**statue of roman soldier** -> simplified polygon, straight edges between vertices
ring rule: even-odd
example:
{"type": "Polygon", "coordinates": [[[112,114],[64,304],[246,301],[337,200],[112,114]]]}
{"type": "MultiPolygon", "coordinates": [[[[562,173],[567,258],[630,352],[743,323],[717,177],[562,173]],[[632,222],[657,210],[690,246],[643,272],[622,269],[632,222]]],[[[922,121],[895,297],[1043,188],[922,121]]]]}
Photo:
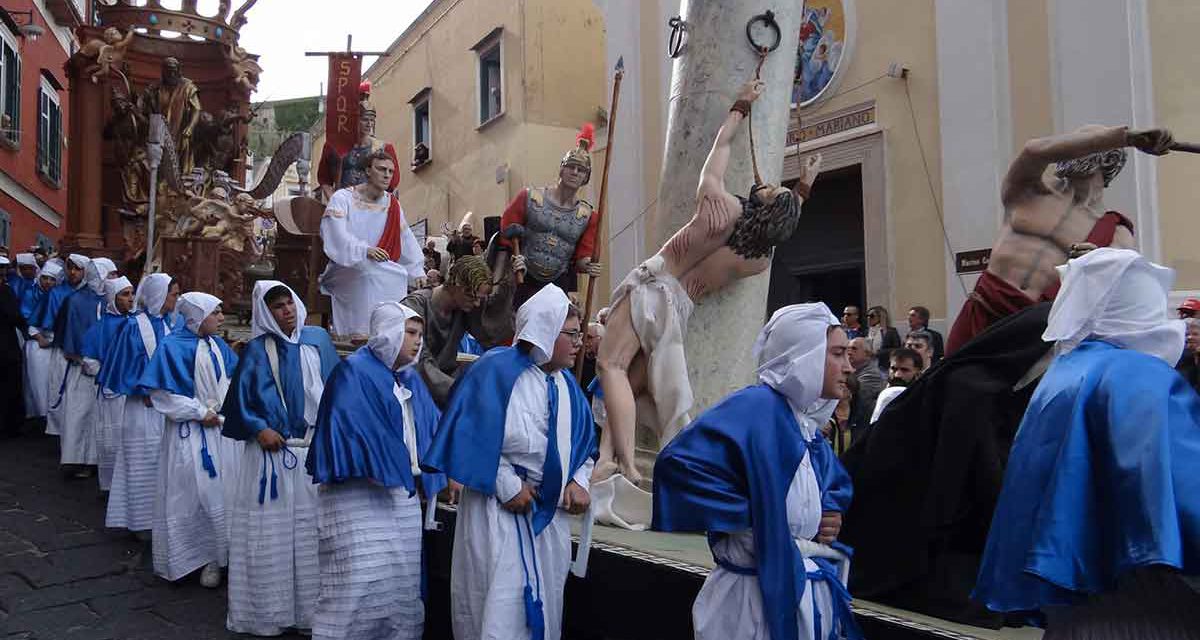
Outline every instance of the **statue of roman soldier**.
{"type": "Polygon", "coordinates": [[[527,267],[524,282],[518,286],[514,300],[514,309],[547,284],[554,283],[567,292],[577,290],[577,274],[582,272],[596,278],[601,272],[601,265],[591,259],[596,242],[598,219],[591,204],[577,197],[579,189],[588,183],[591,175],[591,149],[594,142],[594,127],[589,123],[584,125],[576,139],[576,146],[570,149],[560,162],[559,180],[554,187],[526,187],[509,204],[501,218],[501,241],[512,247],[512,240],[519,240],[520,253],[525,256],[527,267]]]}
{"type": "MultiPolygon", "coordinates": [[[[365,82],[359,87],[363,97],[360,103],[359,116],[359,140],[351,150],[344,155],[338,155],[327,140],[324,145],[318,169],[318,183],[327,202],[335,191],[356,186],[367,181],[367,167],[364,162],[374,152],[381,149],[393,158],[396,167],[400,167],[394,146],[375,137],[376,110],[369,100],[370,82],[365,82]]],[[[387,191],[392,192],[398,186],[400,173],[397,169],[393,175],[387,191]]]]}

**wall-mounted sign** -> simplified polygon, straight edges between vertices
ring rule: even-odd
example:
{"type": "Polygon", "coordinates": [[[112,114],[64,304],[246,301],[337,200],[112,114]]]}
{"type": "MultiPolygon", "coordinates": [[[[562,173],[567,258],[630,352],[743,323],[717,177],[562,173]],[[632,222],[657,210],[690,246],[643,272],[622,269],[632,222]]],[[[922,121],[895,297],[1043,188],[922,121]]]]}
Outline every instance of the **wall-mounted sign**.
{"type": "Polygon", "coordinates": [[[787,145],[803,144],[812,140],[832,135],[876,122],[876,110],[873,102],[869,102],[860,107],[807,122],[805,118],[800,119],[800,126],[788,132],[787,145]]]}
{"type": "Polygon", "coordinates": [[[811,105],[831,94],[830,88],[841,75],[847,60],[853,34],[853,13],[852,0],[804,0],[793,84],[792,103],[800,107],[811,105]]]}
{"type": "Polygon", "coordinates": [[[959,252],[955,253],[955,258],[956,274],[962,274],[979,273],[986,270],[990,260],[991,248],[959,252]]]}

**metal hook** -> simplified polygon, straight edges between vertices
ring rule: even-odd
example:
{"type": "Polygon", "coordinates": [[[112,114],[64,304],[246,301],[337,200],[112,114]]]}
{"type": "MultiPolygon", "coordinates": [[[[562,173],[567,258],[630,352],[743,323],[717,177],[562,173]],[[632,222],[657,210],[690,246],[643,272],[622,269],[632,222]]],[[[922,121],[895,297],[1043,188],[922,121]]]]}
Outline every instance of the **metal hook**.
{"type": "Polygon", "coordinates": [[[669,37],[668,50],[669,57],[673,59],[681,55],[685,42],[685,36],[687,29],[687,24],[680,16],[676,16],[669,19],[668,24],[672,30],[669,37]]]}
{"type": "Polygon", "coordinates": [[[749,42],[756,52],[763,54],[772,52],[778,48],[781,43],[782,37],[781,29],[775,18],[773,11],[768,10],[764,13],[755,16],[748,21],[746,25],[746,35],[749,42]],[[774,32],[774,42],[769,46],[756,42],[754,37],[753,28],[755,24],[761,22],[764,26],[774,32]]]}

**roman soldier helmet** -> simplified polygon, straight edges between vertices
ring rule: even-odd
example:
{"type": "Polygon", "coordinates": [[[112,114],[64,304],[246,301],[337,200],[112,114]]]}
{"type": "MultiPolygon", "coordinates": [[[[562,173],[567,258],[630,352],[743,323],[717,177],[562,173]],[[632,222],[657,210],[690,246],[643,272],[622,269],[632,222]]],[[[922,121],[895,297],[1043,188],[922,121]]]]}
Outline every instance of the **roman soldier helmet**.
{"type": "Polygon", "coordinates": [[[576,146],[568,151],[563,157],[560,163],[560,168],[570,163],[587,169],[587,176],[584,181],[584,185],[590,181],[591,169],[591,158],[590,151],[594,145],[595,135],[595,126],[590,123],[584,123],[576,138],[576,146]]]}

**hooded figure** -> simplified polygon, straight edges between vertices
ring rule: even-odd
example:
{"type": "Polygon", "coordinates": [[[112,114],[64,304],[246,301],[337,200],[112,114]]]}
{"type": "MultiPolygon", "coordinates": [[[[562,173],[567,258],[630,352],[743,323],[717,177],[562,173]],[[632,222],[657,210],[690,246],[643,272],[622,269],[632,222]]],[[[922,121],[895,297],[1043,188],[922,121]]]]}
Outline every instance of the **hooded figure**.
{"type": "Polygon", "coordinates": [[[516,319],[516,346],[489,350],[467,370],[455,387],[425,465],[464,485],[457,516],[451,575],[451,613],[454,636],[462,640],[526,637],[557,640],[561,634],[563,591],[569,569],[581,576],[586,568],[587,535],[580,543],[580,555],[572,568],[569,524],[563,513],[583,513],[588,508],[590,478],[598,448],[588,400],[568,369],[583,339],[578,311],[559,287],[548,283],[519,308],[516,319]],[[501,568],[525,567],[515,571],[501,568]]]}
{"type": "Polygon", "coordinates": [[[1184,349],[1184,321],[1168,319],[1167,297],[1175,274],[1130,250],[1098,249],[1059,268],[1063,286],[1053,305],[1044,339],[1053,343],[1057,355],[1033,395],[1014,442],[973,597],[997,611],[1039,611],[1034,622],[1047,622],[1047,637],[1189,638],[1200,626],[1200,595],[1178,578],[1200,573],[1200,481],[1194,469],[1200,450],[1200,398],[1172,367],[1184,349]]]}
{"type": "MultiPolygon", "coordinates": [[[[51,392],[48,430],[53,427],[60,435],[60,465],[95,465],[99,462],[97,404],[98,390],[94,376],[98,369],[83,366],[85,339],[88,332],[103,316],[107,303],[104,293],[105,282],[116,270],[115,264],[108,258],[95,258],[86,263],[83,285],[68,297],[57,314],[54,324],[54,345],[60,347],[68,363],[67,370],[58,389],[51,392]]],[[[76,477],[88,477],[92,472],[87,469],[77,469],[76,477]]],[[[71,261],[77,265],[76,255],[72,254],[71,261]]]]}
{"type": "Polygon", "coordinates": [[[45,413],[47,417],[46,434],[53,435],[60,435],[61,414],[51,415],[50,407],[57,402],[61,394],[62,384],[68,368],[60,344],[56,339],[55,326],[60,312],[72,294],[86,286],[82,277],[75,283],[71,283],[67,263],[71,264],[73,269],[82,272],[91,260],[78,254],[70,254],[66,261],[58,258],[48,261],[46,267],[57,265],[61,272],[57,285],[52,288],[34,310],[32,320],[29,324],[29,335],[41,348],[48,349],[47,361],[45,413]]]}
{"type": "MultiPolygon", "coordinates": [[[[28,334],[30,339],[26,340],[24,346],[24,382],[23,387],[26,412],[26,418],[45,418],[48,409],[47,400],[51,364],[54,351],[51,347],[52,333],[48,338],[41,334],[41,329],[35,326],[34,322],[46,305],[53,292],[58,291],[63,278],[63,267],[56,263],[47,263],[40,271],[38,280],[36,302],[28,316],[28,334]]],[[[59,354],[56,360],[61,361],[65,368],[65,362],[59,354]]]]}
{"type": "Polygon", "coordinates": [[[440,415],[422,380],[412,366],[419,353],[423,321],[415,312],[399,303],[381,303],[371,314],[369,343],[338,364],[327,382],[306,467],[319,487],[320,591],[312,624],[313,638],[372,638],[419,639],[423,634],[425,612],[422,600],[422,531],[421,498],[427,500],[427,524],[432,522],[438,492],[446,485],[444,476],[422,472],[419,463],[424,459],[440,415]]]}
{"type": "Polygon", "coordinates": [[[661,451],[655,464],[653,529],[661,531],[705,531],[717,566],[706,580],[692,608],[696,638],[769,638],[784,640],[860,637],[845,588],[849,551],[835,541],[837,526],[827,530],[850,505],[850,479],[817,429],[828,420],[845,388],[845,378],[852,373],[846,352],[848,341],[836,318],[822,302],[787,306],[775,312],[755,343],[759,384],[738,391],[699,416],[661,451]]]}
{"type": "Polygon", "coordinates": [[[137,393],[149,396],[155,409],[167,418],[159,454],[158,481],[153,527],[153,555],[155,574],[173,582],[202,567],[201,584],[212,589],[220,584],[220,567],[227,565],[229,531],[225,509],[236,486],[242,443],[221,436],[220,429],[223,419],[219,412],[238,358],[223,340],[214,334],[221,321],[220,299],[205,293],[191,292],[181,295],[176,307],[185,320],[185,327],[166,336],[157,346],[136,387],[137,393]]]}
{"type": "Polygon", "coordinates": [[[33,313],[41,299],[45,296],[45,290],[39,286],[39,268],[33,253],[21,253],[16,255],[16,265],[9,268],[10,285],[20,303],[20,310],[27,323],[32,319],[33,313]],[[14,285],[13,275],[16,276],[14,285]]]}
{"type": "Polygon", "coordinates": [[[277,280],[257,281],[252,292],[251,339],[243,348],[221,412],[224,417],[223,436],[246,442],[232,509],[227,627],[232,632],[266,636],[278,635],[288,628],[310,629],[319,586],[317,546],[317,489],[304,471],[312,432],[326,380],[340,358],[326,330],[303,325],[308,311],[293,290],[277,280]]]}
{"type": "Polygon", "coordinates": [[[99,388],[96,409],[96,444],[98,448],[98,478],[101,491],[109,491],[116,463],[117,453],[120,445],[125,403],[125,395],[103,385],[99,374],[108,373],[105,368],[112,368],[114,361],[128,360],[124,354],[114,353],[115,349],[121,344],[118,339],[129,325],[136,324],[133,313],[133,285],[126,277],[104,280],[105,310],[102,318],[89,329],[84,339],[82,367],[86,375],[92,376],[99,388]]]}
{"type": "Polygon", "coordinates": [[[148,397],[138,390],[137,384],[158,347],[172,331],[163,312],[169,296],[172,278],[164,273],[154,273],[144,277],[139,284],[135,296],[135,313],[116,337],[100,370],[98,381],[102,388],[125,398],[122,423],[106,516],[106,527],[124,528],[142,535],[152,529],[158,474],[159,451],[165,423],[163,415],[154,409],[148,397]]]}

